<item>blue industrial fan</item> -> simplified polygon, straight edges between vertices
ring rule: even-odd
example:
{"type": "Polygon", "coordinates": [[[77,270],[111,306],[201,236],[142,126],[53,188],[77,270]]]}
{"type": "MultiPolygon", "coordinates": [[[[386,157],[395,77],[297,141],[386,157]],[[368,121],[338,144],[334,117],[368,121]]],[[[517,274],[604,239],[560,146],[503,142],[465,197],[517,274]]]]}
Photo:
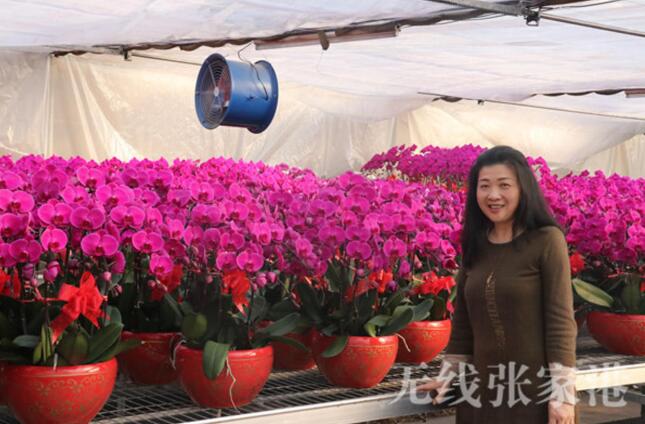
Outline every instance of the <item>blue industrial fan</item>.
{"type": "Polygon", "coordinates": [[[260,133],[268,127],[274,117],[277,106],[278,96],[278,86],[276,73],[271,65],[265,61],[259,61],[254,64],[227,60],[221,55],[216,53],[209,56],[202,65],[197,78],[195,93],[195,107],[200,122],[206,129],[213,129],[221,125],[247,128],[253,133],[260,133]]]}

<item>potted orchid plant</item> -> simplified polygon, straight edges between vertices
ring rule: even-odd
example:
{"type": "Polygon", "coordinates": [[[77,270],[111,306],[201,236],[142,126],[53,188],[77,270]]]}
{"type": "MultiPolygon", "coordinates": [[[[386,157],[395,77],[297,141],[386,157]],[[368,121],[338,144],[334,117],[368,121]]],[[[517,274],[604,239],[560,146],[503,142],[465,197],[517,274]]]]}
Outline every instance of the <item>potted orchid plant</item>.
{"type": "Polygon", "coordinates": [[[63,170],[65,161],[52,160],[48,165],[34,158],[27,158],[9,171],[0,170],[0,178],[5,188],[0,189],[0,217],[2,237],[0,244],[0,360],[9,363],[3,368],[4,394],[9,407],[22,423],[88,423],[100,410],[113,390],[117,370],[116,355],[139,344],[135,341],[121,342],[120,337],[123,326],[117,310],[106,304],[107,293],[114,289],[111,273],[117,271],[119,241],[105,230],[105,209],[93,198],[96,181],[88,177],[87,170],[81,167],[72,179],[63,170]],[[54,391],[41,389],[62,378],[70,383],[54,391]],[[75,392],[72,387],[83,387],[75,392]]]}
{"type": "Polygon", "coordinates": [[[188,204],[184,234],[185,251],[183,284],[185,288],[182,308],[185,314],[181,327],[184,340],[176,350],[176,362],[181,384],[195,402],[204,406],[220,408],[245,405],[255,398],[268,378],[273,364],[273,351],[270,341],[299,344],[283,336],[295,329],[300,319],[297,313],[286,314],[268,326],[264,324],[269,315],[270,304],[266,299],[267,285],[274,275],[284,235],[282,224],[265,211],[260,200],[241,182],[219,179],[212,183],[220,185],[219,206],[206,203],[203,198],[188,204]]]}
{"type": "MultiPolygon", "coordinates": [[[[424,212],[419,189],[397,181],[371,181],[355,174],[345,174],[332,182],[309,201],[313,205],[300,216],[291,216],[289,221],[301,223],[296,229],[300,235],[294,243],[299,257],[319,271],[314,277],[300,282],[294,288],[302,314],[318,329],[311,346],[319,370],[334,384],[352,387],[371,387],[382,380],[393,364],[398,350],[399,341],[396,334],[412,322],[426,318],[432,306],[431,301],[415,304],[406,296],[408,289],[399,285],[396,280],[410,275],[410,264],[407,257],[419,220],[428,225],[429,218],[424,212]],[[361,347],[370,346],[372,353],[378,352],[378,360],[362,361],[355,356],[365,349],[361,347]]],[[[291,215],[297,215],[299,208],[294,208],[291,215]]]]}

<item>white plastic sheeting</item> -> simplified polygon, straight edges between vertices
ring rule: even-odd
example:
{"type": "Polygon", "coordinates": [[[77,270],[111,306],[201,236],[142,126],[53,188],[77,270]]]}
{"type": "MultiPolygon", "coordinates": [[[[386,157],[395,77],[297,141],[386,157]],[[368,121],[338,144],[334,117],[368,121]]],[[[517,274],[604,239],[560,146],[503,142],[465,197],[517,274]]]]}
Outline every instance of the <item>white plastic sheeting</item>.
{"type": "MultiPolygon", "coordinates": [[[[426,96],[361,96],[290,83],[282,83],[277,117],[266,132],[256,135],[242,129],[221,127],[213,131],[203,130],[195,116],[193,96],[197,66],[137,58],[127,63],[118,57],[103,55],[68,56],[49,59],[39,55],[12,54],[0,60],[0,121],[4,124],[0,137],[0,153],[79,155],[90,158],[177,157],[206,158],[219,155],[275,163],[283,162],[312,169],[323,175],[335,175],[347,169],[357,169],[374,154],[400,144],[452,146],[467,143],[484,145],[511,144],[532,155],[543,155],[553,166],[575,169],[581,161],[645,131],[645,122],[519,108],[512,106],[490,104],[433,102],[426,96]]],[[[595,160],[600,169],[643,176],[645,159],[642,155],[616,162],[616,156],[595,160]]],[[[619,94],[615,96],[595,96],[534,98],[532,102],[556,102],[578,108],[596,108],[594,101],[608,104],[625,96],[619,94]]],[[[645,99],[631,99],[634,108],[645,108],[645,99]]]]}
{"type": "Polygon", "coordinates": [[[2,0],[0,4],[0,46],[38,47],[43,46],[87,46],[111,44],[123,44],[259,37],[275,35],[295,29],[344,26],[357,22],[419,17],[457,8],[424,0],[364,0],[358,1],[336,0],[166,0],[129,0],[125,1],[81,0],[42,0],[36,1],[2,0]]]}
{"type": "MultiPolygon", "coordinates": [[[[513,145],[532,155],[542,155],[555,167],[575,169],[583,164],[635,176],[645,176],[644,138],[632,138],[645,132],[645,121],[537,110],[494,104],[432,102],[420,92],[479,99],[500,99],[607,114],[645,118],[645,99],[626,99],[624,94],[544,97],[536,94],[645,87],[645,39],[543,20],[538,28],[527,27],[520,17],[494,17],[422,27],[405,28],[397,38],[334,44],[325,53],[317,46],[261,51],[239,46],[217,49],[150,51],[136,53],[198,64],[215,50],[237,60],[269,60],[277,70],[281,90],[277,115],[267,131],[257,136],[241,129],[221,128],[209,132],[201,128],[194,114],[193,95],[197,66],[137,57],[128,62],[117,56],[91,55],[50,58],[44,53],[65,46],[151,42],[177,42],[272,35],[294,29],[341,26],[360,21],[429,16],[455,8],[422,0],[307,1],[283,0],[204,1],[138,0],[129,2],[67,1],[0,1],[0,152],[81,155],[91,158],[170,157],[206,158],[217,155],[309,167],[324,175],[334,175],[351,168],[356,169],[376,153],[398,144],[451,146],[465,143],[513,145]]],[[[645,2],[641,0],[594,1],[556,8],[550,13],[638,30],[645,28],[645,2]]]]}

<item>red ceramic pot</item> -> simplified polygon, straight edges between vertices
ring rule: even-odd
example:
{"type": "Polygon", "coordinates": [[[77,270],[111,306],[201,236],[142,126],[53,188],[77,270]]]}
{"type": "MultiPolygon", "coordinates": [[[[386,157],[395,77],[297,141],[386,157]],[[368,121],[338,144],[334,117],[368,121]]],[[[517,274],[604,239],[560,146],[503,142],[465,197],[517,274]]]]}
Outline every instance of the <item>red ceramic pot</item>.
{"type": "Polygon", "coordinates": [[[7,388],[6,395],[9,407],[17,419],[24,424],[85,424],[90,422],[102,408],[112,392],[115,382],[117,371],[117,362],[115,358],[105,362],[95,364],[57,367],[9,365],[5,368],[4,373],[7,388]]]}
{"type": "Polygon", "coordinates": [[[142,341],[141,345],[133,349],[126,351],[118,356],[120,368],[132,381],[139,384],[154,385],[160,385],[172,383],[177,380],[177,372],[174,368],[171,361],[173,347],[179,339],[179,333],[174,332],[162,333],[135,333],[123,331],[121,340],[138,339],[142,341]]]}
{"type": "Polygon", "coordinates": [[[312,340],[312,353],[319,370],[331,384],[343,387],[356,388],[367,388],[372,387],[380,383],[390,370],[396,358],[399,341],[397,335],[378,337],[350,336],[345,349],[335,357],[329,358],[322,357],[322,353],[336,338],[323,335],[315,331],[312,340]]]}
{"type": "MultiPolygon", "coordinates": [[[[312,368],[316,365],[312,355],[310,351],[304,351],[294,346],[277,341],[270,342],[274,349],[274,368],[282,370],[288,370],[292,371],[299,370],[306,370],[312,368]]],[[[301,343],[310,350],[311,348],[312,331],[308,330],[302,333],[290,333],[285,336],[301,343]]]]}
{"type": "Polygon", "coordinates": [[[193,401],[201,406],[213,408],[241,407],[253,401],[259,393],[268,379],[273,365],[273,348],[269,346],[257,349],[234,351],[228,353],[228,365],[214,380],[210,380],[204,375],[202,361],[203,351],[182,346],[177,349],[176,363],[181,385],[193,401]]]}
{"type": "Polygon", "coordinates": [[[602,346],[615,353],[640,356],[645,356],[645,315],[616,314],[612,313],[595,311],[587,313],[587,325],[591,334],[602,346]]]}
{"type": "Polygon", "coordinates": [[[442,320],[440,321],[424,321],[412,322],[402,330],[399,333],[406,342],[400,341],[396,360],[397,362],[414,363],[428,362],[435,358],[447,345],[449,341],[451,329],[451,320],[442,320]]]}

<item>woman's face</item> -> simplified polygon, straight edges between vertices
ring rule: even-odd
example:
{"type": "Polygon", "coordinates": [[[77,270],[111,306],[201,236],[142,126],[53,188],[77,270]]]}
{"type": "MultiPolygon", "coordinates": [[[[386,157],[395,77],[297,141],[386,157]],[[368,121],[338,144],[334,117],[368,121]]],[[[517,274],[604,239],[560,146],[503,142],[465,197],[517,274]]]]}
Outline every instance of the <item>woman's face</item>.
{"type": "Polygon", "coordinates": [[[507,165],[503,164],[495,164],[497,165],[485,166],[480,169],[477,186],[477,202],[481,210],[487,218],[496,225],[509,223],[512,224],[514,215],[519,203],[520,197],[520,188],[518,179],[513,169],[507,165]]]}

